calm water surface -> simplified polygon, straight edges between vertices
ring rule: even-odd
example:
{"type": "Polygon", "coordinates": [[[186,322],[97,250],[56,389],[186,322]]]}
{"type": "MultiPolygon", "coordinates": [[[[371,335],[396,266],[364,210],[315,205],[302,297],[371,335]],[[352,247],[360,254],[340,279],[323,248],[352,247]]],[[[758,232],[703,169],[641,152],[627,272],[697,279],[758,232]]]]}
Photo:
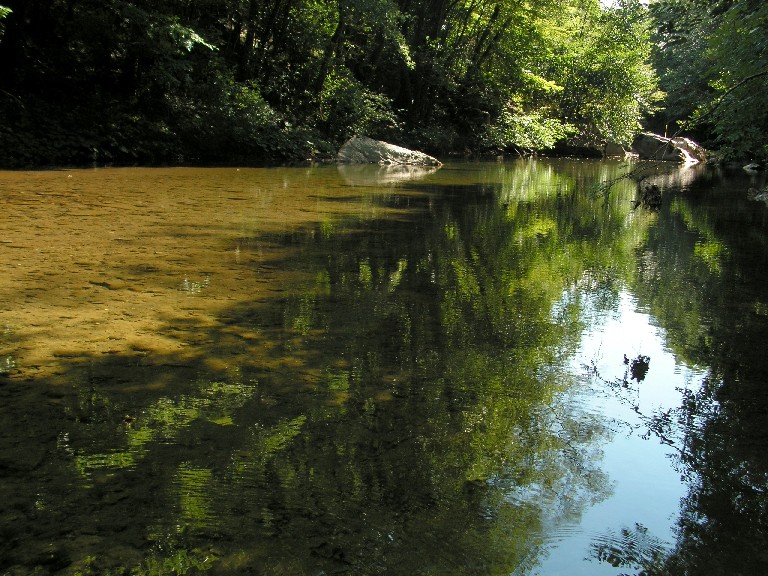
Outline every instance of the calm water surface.
{"type": "Polygon", "coordinates": [[[622,179],[607,194],[595,187],[629,170],[617,162],[536,161],[446,165],[434,172],[393,173],[377,167],[246,169],[121,169],[0,173],[0,573],[12,576],[53,574],[474,575],[762,574],[768,571],[768,290],[768,206],[747,199],[747,189],[765,185],[763,176],[701,168],[662,167],[652,176],[664,192],[660,210],[633,209],[634,184],[622,179]]]}

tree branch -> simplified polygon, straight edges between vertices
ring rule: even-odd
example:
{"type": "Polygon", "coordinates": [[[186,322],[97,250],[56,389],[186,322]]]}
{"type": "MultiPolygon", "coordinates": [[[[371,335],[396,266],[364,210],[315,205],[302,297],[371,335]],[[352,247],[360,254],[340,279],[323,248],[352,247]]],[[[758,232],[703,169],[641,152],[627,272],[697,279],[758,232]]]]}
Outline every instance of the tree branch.
{"type": "Polygon", "coordinates": [[[748,76],[744,78],[729,88],[715,100],[713,104],[707,111],[696,117],[691,119],[688,123],[684,124],[681,130],[685,127],[689,127],[694,125],[713,113],[724,101],[732,92],[756,78],[763,76],[768,75],[768,69],[766,69],[748,76]]]}

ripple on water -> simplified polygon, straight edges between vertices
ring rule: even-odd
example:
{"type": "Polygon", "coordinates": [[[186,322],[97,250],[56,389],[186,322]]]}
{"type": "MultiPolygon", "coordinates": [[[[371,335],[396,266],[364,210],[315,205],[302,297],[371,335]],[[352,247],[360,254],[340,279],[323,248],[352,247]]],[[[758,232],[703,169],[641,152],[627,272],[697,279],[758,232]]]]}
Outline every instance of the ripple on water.
{"type": "Polygon", "coordinates": [[[624,526],[617,532],[607,532],[591,535],[591,556],[614,567],[628,568],[633,570],[644,569],[650,566],[656,565],[668,555],[670,544],[656,537],[642,524],[637,523],[631,527],[624,526]]]}

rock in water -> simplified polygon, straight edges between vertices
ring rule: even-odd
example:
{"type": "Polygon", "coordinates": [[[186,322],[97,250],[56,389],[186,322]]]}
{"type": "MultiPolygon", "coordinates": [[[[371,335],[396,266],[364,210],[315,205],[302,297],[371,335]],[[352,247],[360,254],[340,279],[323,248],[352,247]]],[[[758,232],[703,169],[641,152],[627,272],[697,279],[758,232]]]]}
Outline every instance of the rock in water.
{"type": "Polygon", "coordinates": [[[699,162],[706,162],[708,159],[708,154],[706,149],[689,138],[681,137],[676,137],[671,139],[671,141],[674,145],[683,150],[694,159],[699,162]]]}
{"type": "Polygon", "coordinates": [[[394,165],[425,166],[438,166],[442,165],[437,159],[421,152],[412,150],[363,136],[354,136],[341,147],[337,156],[338,162],[342,164],[371,164],[394,165]]]}
{"type": "Polygon", "coordinates": [[[661,206],[661,190],[658,185],[645,181],[643,181],[638,184],[639,194],[635,206],[636,208],[640,203],[646,208],[650,210],[658,210],[661,206]]]}
{"type": "Polygon", "coordinates": [[[768,185],[762,191],[755,188],[749,188],[747,196],[751,200],[759,201],[763,202],[768,206],[768,185]]]}
{"type": "Polygon", "coordinates": [[[607,158],[625,158],[629,155],[627,151],[623,145],[613,142],[609,142],[604,145],[603,150],[603,156],[607,158]]]}
{"type": "Polygon", "coordinates": [[[668,138],[652,133],[642,133],[636,136],[632,144],[632,148],[638,155],[640,159],[645,159],[667,161],[682,163],[696,163],[706,159],[706,153],[704,149],[692,141],[684,138],[668,138]]]}

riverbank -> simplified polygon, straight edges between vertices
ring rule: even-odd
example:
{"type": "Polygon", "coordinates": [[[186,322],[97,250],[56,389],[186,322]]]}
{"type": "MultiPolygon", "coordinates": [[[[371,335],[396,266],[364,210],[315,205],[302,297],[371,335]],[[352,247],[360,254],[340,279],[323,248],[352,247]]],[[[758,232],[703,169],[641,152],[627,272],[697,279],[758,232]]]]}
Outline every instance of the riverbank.
{"type": "MultiPolygon", "coordinates": [[[[242,125],[231,119],[205,128],[187,125],[177,119],[174,126],[167,122],[126,115],[83,113],[82,117],[75,113],[59,115],[57,120],[28,110],[0,126],[0,170],[108,167],[258,167],[334,163],[342,140],[314,128],[297,126],[282,118],[242,125]]],[[[453,134],[452,138],[435,136],[435,131],[414,126],[369,135],[415,150],[422,151],[443,161],[468,160],[492,160],[530,156],[562,158],[605,158],[605,149],[597,145],[586,145],[565,140],[555,142],[553,146],[540,148],[501,148],[477,139],[470,145],[453,134]]],[[[712,151],[711,162],[724,163],[725,159],[716,151],[712,151]]],[[[753,158],[732,159],[728,162],[743,165],[753,162],[753,158]]],[[[446,134],[452,131],[444,127],[446,134]]]]}

